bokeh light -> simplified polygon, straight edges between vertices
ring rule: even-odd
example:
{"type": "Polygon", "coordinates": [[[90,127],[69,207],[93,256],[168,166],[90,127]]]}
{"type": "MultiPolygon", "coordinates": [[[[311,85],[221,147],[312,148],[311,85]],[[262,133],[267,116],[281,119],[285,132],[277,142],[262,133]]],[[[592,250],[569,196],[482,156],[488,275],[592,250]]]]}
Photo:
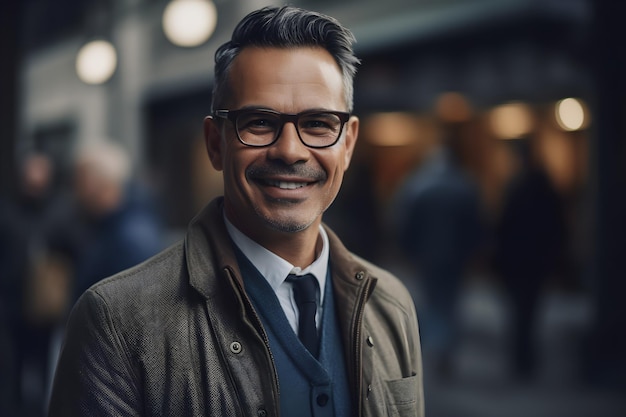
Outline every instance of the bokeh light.
{"type": "Polygon", "coordinates": [[[442,94],[436,99],[435,108],[436,113],[441,120],[445,122],[454,123],[465,122],[470,120],[472,116],[472,111],[471,106],[467,98],[461,94],[456,92],[447,92],[442,94]]]}
{"type": "Polygon", "coordinates": [[[533,127],[533,120],[530,108],[525,103],[517,102],[512,102],[497,107],[492,110],[490,116],[490,124],[495,135],[501,139],[515,139],[523,137],[532,131],[533,127]]]}
{"type": "Polygon", "coordinates": [[[208,40],[213,33],[215,29],[217,21],[217,11],[214,3],[208,0],[173,0],[165,8],[162,22],[165,35],[173,44],[183,47],[192,47],[201,45],[208,40]]]}
{"type": "Polygon", "coordinates": [[[573,98],[566,98],[556,103],[555,110],[555,114],[556,120],[560,128],[566,131],[576,131],[586,127],[588,118],[583,104],[580,100],[573,98]]]}
{"type": "Polygon", "coordinates": [[[115,48],[110,42],[103,40],[95,40],[86,44],[79,50],[76,60],[76,69],[78,77],[85,83],[94,85],[101,84],[109,80],[115,71],[117,64],[117,54],[115,48]]]}

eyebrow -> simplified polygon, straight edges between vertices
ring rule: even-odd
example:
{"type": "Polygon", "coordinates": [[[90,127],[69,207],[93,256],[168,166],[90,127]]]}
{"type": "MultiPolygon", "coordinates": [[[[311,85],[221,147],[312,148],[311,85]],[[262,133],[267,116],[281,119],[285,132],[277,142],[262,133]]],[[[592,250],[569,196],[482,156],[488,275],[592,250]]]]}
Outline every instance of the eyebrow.
{"type": "Polygon", "coordinates": [[[342,110],[331,109],[318,107],[314,108],[308,108],[303,110],[296,113],[290,113],[282,112],[276,109],[269,107],[258,105],[247,105],[235,110],[263,110],[276,112],[284,114],[297,114],[305,112],[319,112],[321,113],[338,111],[339,112],[344,112],[349,113],[348,111],[342,110]]]}

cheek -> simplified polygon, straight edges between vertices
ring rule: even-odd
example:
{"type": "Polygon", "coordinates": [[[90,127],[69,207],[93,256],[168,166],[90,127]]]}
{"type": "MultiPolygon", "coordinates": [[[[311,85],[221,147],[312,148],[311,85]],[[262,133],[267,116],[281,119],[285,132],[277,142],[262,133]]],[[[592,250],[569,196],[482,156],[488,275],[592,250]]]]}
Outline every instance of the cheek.
{"type": "Polygon", "coordinates": [[[322,157],[320,160],[327,172],[334,177],[334,181],[341,181],[342,177],[346,170],[348,166],[349,159],[345,150],[342,148],[337,150],[331,154],[326,156],[326,158],[322,157]]]}
{"type": "Polygon", "coordinates": [[[327,188],[331,198],[334,198],[339,191],[342,183],[344,174],[347,168],[345,156],[344,152],[339,152],[332,157],[325,160],[320,160],[324,169],[325,169],[328,175],[328,179],[327,188]]]}
{"type": "Polygon", "coordinates": [[[224,177],[232,183],[246,183],[246,170],[253,162],[256,159],[254,155],[246,149],[233,149],[232,147],[228,149],[224,155],[224,177]]]}

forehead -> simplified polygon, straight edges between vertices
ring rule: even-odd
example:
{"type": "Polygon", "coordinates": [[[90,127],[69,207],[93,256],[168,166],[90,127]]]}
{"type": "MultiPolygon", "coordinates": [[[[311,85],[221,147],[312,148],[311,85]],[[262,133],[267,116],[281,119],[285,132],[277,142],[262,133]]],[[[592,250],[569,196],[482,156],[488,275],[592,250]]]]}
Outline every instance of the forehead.
{"type": "Polygon", "coordinates": [[[345,110],[343,79],[340,68],[328,51],[318,47],[272,48],[248,47],[241,51],[234,61],[230,71],[229,79],[231,88],[233,105],[237,108],[248,106],[261,106],[273,108],[280,111],[299,111],[309,108],[323,108],[339,110],[345,110]]]}

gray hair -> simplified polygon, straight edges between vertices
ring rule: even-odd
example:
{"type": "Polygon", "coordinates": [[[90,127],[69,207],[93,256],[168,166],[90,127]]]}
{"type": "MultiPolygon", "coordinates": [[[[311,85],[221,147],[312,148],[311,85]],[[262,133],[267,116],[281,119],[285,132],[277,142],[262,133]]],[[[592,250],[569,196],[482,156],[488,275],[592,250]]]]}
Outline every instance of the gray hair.
{"type": "Polygon", "coordinates": [[[339,23],[336,19],[319,13],[290,6],[281,7],[266,7],[253,12],[244,17],[234,29],[231,40],[219,47],[215,54],[215,74],[212,103],[212,111],[217,110],[226,103],[229,92],[229,81],[228,76],[231,65],[243,48],[248,47],[276,47],[280,48],[299,47],[321,47],[330,53],[340,68],[343,76],[344,92],[347,109],[350,113],[353,108],[353,80],[356,73],[356,66],[361,62],[353,53],[352,45],[355,41],[353,34],[339,23]]]}
{"type": "Polygon", "coordinates": [[[105,138],[85,142],[79,145],[74,154],[75,165],[81,165],[85,166],[95,175],[102,180],[122,186],[131,179],[132,169],[131,158],[123,147],[115,141],[105,138]]]}

